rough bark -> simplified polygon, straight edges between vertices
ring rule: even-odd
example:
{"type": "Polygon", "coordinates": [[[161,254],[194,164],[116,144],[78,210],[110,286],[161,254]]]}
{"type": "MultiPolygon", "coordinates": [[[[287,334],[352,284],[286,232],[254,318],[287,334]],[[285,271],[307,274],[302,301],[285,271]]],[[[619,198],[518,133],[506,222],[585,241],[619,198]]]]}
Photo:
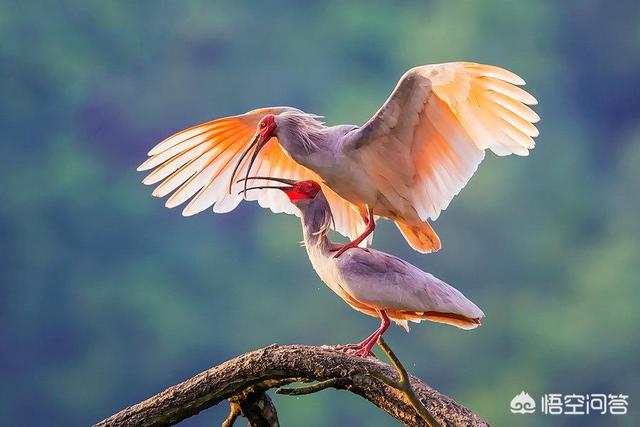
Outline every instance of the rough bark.
{"type": "MultiPolygon", "coordinates": [[[[211,368],[144,401],[123,410],[100,422],[94,426],[169,426],[177,423],[225,400],[229,400],[232,408],[225,425],[231,425],[238,415],[246,416],[252,425],[278,426],[275,408],[265,393],[268,389],[280,387],[295,382],[325,382],[326,386],[350,391],[363,397],[407,426],[427,426],[426,422],[418,415],[402,392],[380,380],[381,376],[398,380],[398,373],[393,367],[374,359],[351,356],[327,346],[314,346],[296,345],[282,346],[274,344],[270,346],[242,355],[211,368]]],[[[416,397],[439,423],[448,426],[487,426],[488,424],[468,409],[428,386],[413,376],[408,377],[416,397]]]]}

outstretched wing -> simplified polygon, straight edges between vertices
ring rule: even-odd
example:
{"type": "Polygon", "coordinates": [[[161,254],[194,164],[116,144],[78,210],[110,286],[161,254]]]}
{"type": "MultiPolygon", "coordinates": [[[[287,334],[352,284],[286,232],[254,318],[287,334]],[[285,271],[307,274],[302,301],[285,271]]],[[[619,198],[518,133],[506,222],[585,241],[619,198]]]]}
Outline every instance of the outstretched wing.
{"type": "MultiPolygon", "coordinates": [[[[244,197],[238,194],[243,186],[234,182],[229,192],[229,183],[234,166],[253,138],[260,119],[268,114],[275,114],[294,109],[289,107],[274,107],[254,110],[244,114],[214,120],[179,132],[161,142],[148,152],[149,158],[139,166],[138,171],[153,170],[142,182],[147,185],[157,185],[152,194],[157,197],[170,196],[166,202],[166,207],[173,208],[189,201],[183,211],[185,216],[193,215],[213,206],[213,211],[220,213],[232,211],[244,197]]],[[[295,162],[273,137],[260,152],[251,172],[251,176],[270,176],[301,180],[310,179],[322,181],[315,173],[295,162]]],[[[358,236],[364,229],[364,225],[353,205],[322,184],[324,193],[331,206],[335,219],[336,231],[351,238],[358,236]]],[[[246,200],[258,200],[259,205],[272,211],[300,215],[283,192],[269,190],[246,192],[246,200]]],[[[248,165],[245,161],[237,176],[244,176],[248,165]]]]}
{"type": "Polygon", "coordinates": [[[489,149],[499,156],[514,154],[526,156],[535,145],[532,138],[539,134],[533,123],[539,122],[539,116],[525,105],[537,104],[535,98],[519,87],[525,81],[511,72],[494,66],[464,62],[418,66],[405,73],[384,105],[350,140],[348,154],[370,171],[370,178],[389,201],[397,206],[406,206],[407,200],[422,220],[436,219],[442,210],[446,209],[452,199],[467,183],[484,157],[485,150],[489,149]]]}

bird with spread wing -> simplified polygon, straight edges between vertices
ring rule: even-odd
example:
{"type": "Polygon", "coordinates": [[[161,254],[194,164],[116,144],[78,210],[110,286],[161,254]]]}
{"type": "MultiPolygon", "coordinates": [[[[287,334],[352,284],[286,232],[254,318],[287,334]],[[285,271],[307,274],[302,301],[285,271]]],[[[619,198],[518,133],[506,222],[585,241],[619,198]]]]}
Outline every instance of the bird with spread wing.
{"type": "Polygon", "coordinates": [[[217,119],[182,131],[164,140],[149,151],[149,157],[138,169],[142,171],[151,170],[142,183],[149,185],[159,184],[152,193],[156,197],[170,196],[166,202],[168,208],[188,202],[182,214],[193,215],[213,206],[214,213],[232,211],[244,197],[274,211],[300,215],[285,195],[278,192],[241,192],[247,181],[239,180],[239,176],[277,176],[298,181],[311,180],[318,181],[333,213],[335,230],[351,239],[349,243],[336,248],[335,256],[369,241],[378,216],[394,221],[411,247],[423,254],[440,250],[440,240],[430,224],[468,182],[489,149],[498,156],[514,154],[526,156],[533,147],[538,131],[534,125],[540,118],[528,105],[537,104],[536,99],[520,87],[525,81],[512,72],[495,66],[466,62],[454,62],[416,67],[406,72],[382,107],[362,126],[349,125],[327,126],[316,116],[291,107],[260,108],[240,115],[217,119]]]}

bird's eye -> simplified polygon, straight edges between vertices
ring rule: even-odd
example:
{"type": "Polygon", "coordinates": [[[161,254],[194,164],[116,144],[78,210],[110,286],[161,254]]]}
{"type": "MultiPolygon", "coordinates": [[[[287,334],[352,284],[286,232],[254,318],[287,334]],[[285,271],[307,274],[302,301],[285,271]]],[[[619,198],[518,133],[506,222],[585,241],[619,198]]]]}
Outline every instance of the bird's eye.
{"type": "Polygon", "coordinates": [[[263,122],[260,123],[260,128],[263,128],[267,125],[263,122]]]}

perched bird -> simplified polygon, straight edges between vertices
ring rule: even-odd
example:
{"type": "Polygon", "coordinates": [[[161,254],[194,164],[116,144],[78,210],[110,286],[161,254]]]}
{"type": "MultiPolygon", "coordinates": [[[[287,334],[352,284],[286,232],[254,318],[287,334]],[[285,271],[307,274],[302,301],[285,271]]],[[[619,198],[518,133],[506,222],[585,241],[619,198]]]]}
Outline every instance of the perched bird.
{"type": "MultiPolygon", "coordinates": [[[[526,156],[533,147],[538,131],[534,125],[540,117],[524,104],[537,104],[535,98],[517,86],[525,81],[511,72],[495,66],[464,62],[453,62],[415,67],[405,73],[383,106],[362,126],[349,125],[325,126],[318,117],[290,107],[261,108],[241,115],[217,119],[177,133],[155,146],[139,170],[153,170],[142,182],[149,185],[160,183],[152,194],[159,197],[173,193],[166,203],[166,207],[175,207],[191,199],[183,211],[183,215],[192,215],[213,206],[214,212],[228,212],[238,205],[242,197],[237,191],[236,174],[250,174],[285,177],[290,179],[319,181],[333,212],[336,230],[353,240],[338,248],[336,257],[347,249],[368,243],[378,217],[385,217],[394,221],[408,242],[415,250],[425,253],[436,251],[441,247],[440,239],[427,220],[435,220],[471,178],[488,149],[500,156],[514,154],[526,156]]],[[[258,192],[244,196],[276,212],[297,213],[283,195],[270,192],[258,192]]]]}
{"type": "Polygon", "coordinates": [[[257,185],[246,190],[273,188],[282,190],[300,213],[306,250],[315,270],[325,284],[353,308],[368,315],[381,318],[381,326],[358,345],[340,346],[357,355],[367,356],[378,339],[386,330],[392,320],[408,329],[408,321],[418,322],[425,320],[449,324],[464,329],[476,329],[485,313],[457,290],[430,274],[395,256],[372,249],[346,251],[340,258],[332,256],[332,251],[337,245],[329,240],[327,235],[333,218],[329,204],[323,193],[320,184],[312,180],[296,181],[286,179],[261,177],[257,179],[276,181],[284,185],[257,185]]]}

